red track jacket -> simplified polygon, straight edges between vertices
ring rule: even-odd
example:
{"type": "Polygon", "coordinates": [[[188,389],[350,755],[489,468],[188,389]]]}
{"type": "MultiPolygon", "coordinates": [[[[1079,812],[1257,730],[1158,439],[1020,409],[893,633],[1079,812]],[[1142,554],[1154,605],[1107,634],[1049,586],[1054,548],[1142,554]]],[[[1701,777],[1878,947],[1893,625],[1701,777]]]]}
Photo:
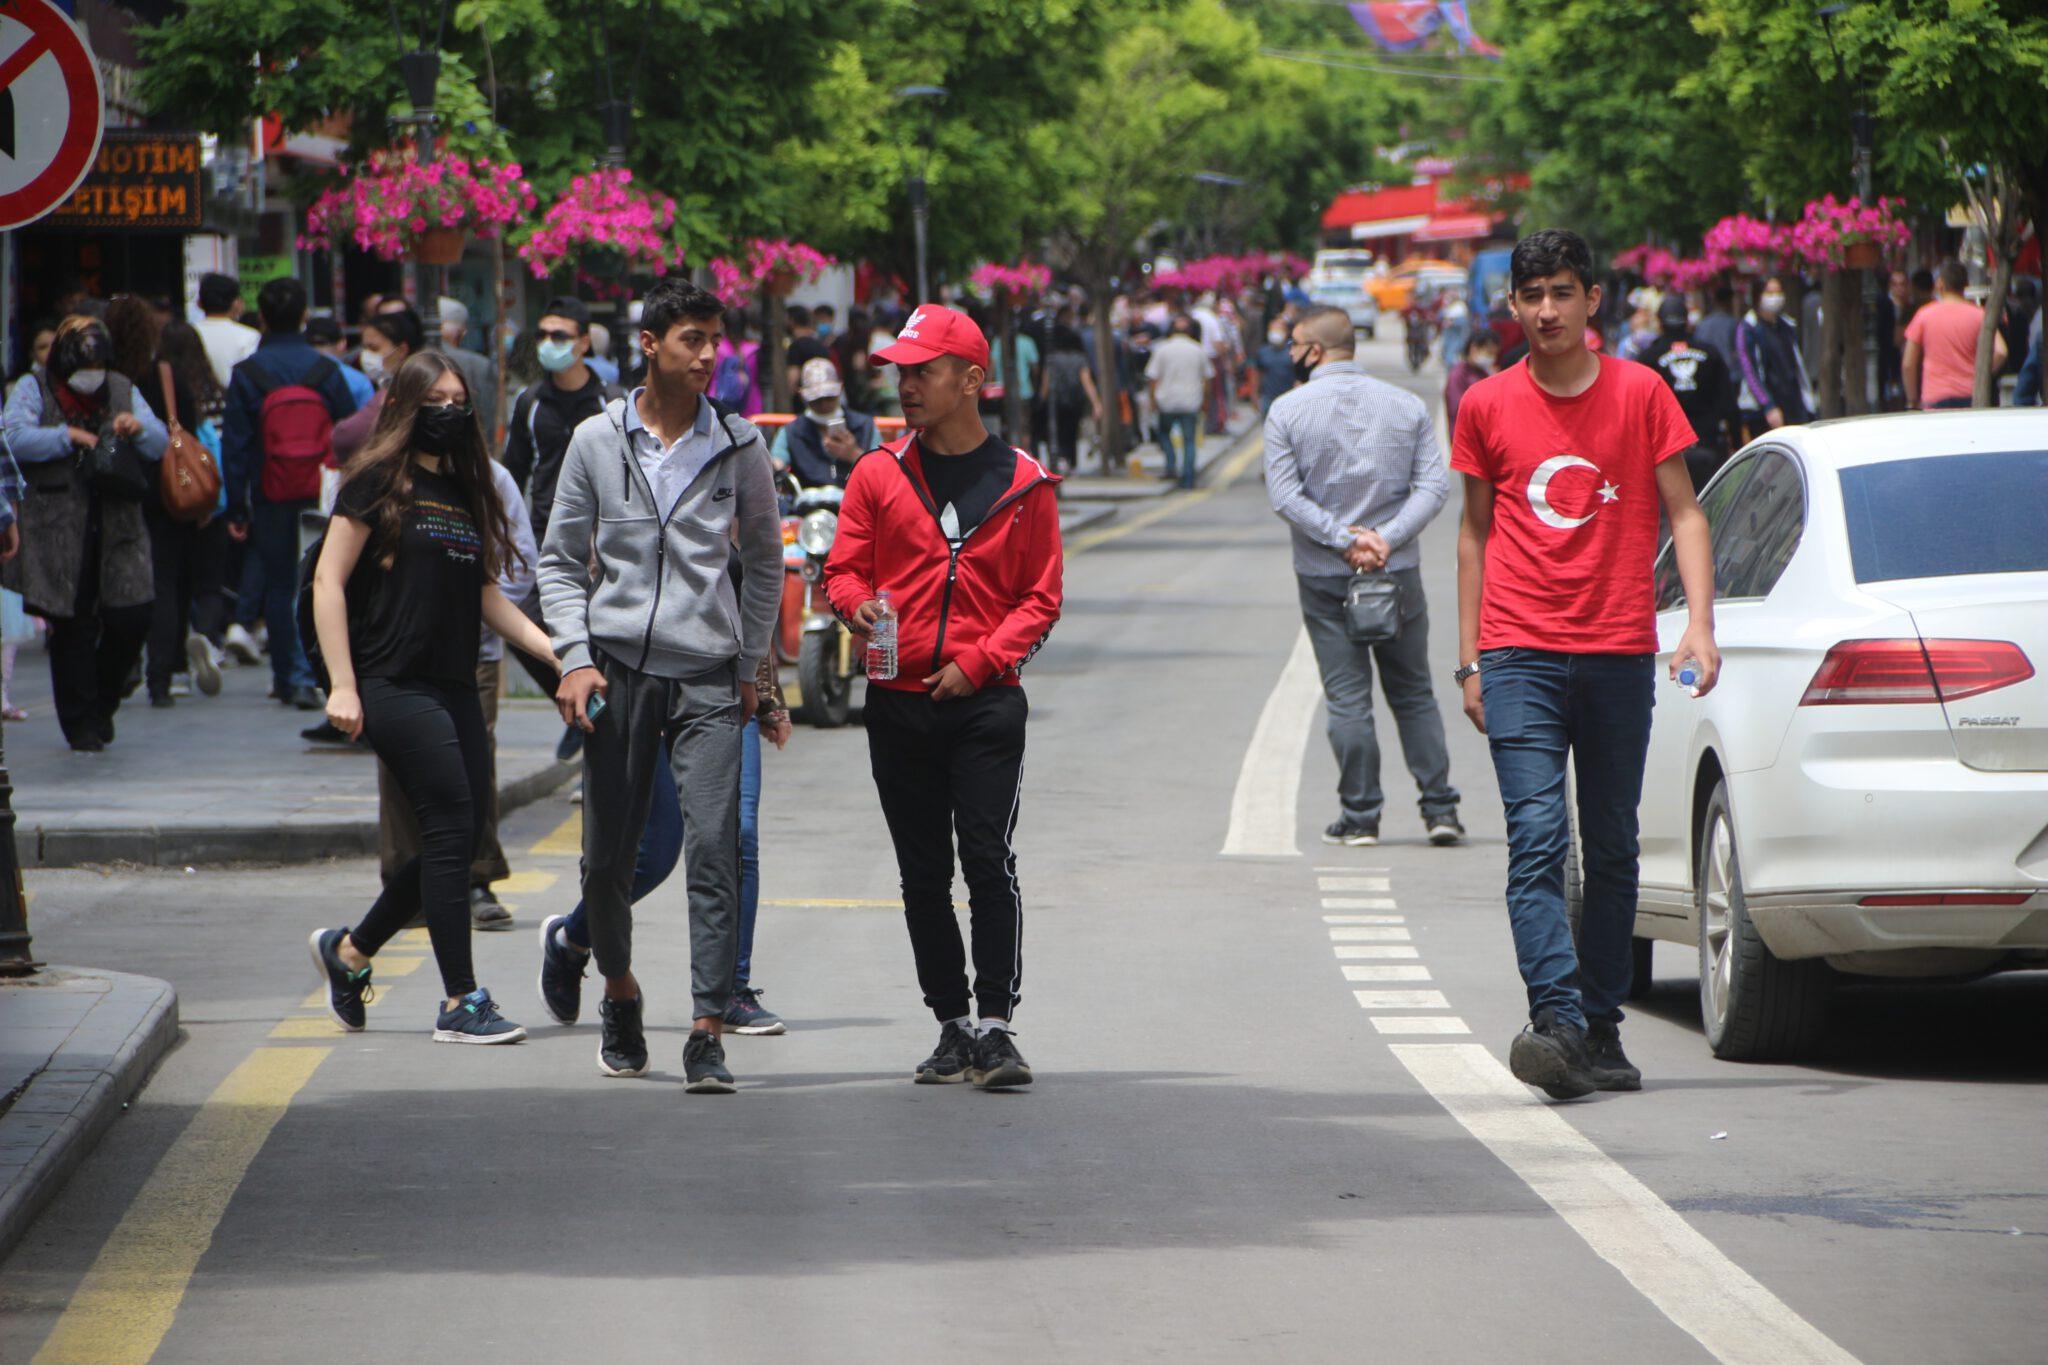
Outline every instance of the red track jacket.
{"type": "Polygon", "coordinates": [[[1024,451],[1017,451],[1013,482],[984,520],[955,545],[946,537],[923,475],[915,434],[870,453],[856,464],[845,491],[836,538],[825,568],[825,588],[835,612],[848,621],[859,606],[887,588],[898,617],[898,677],[880,685],[902,691],[927,691],[922,679],[956,662],[977,689],[993,683],[1016,685],[1020,669],[1039,648],[1061,613],[1063,562],[1054,476],[1024,451]]]}

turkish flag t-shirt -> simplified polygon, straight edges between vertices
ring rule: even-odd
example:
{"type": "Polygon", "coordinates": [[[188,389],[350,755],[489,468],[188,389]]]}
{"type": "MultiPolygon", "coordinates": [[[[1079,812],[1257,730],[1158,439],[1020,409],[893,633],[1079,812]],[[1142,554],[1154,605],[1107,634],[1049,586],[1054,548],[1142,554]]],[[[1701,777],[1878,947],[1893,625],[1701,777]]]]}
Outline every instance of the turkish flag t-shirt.
{"type": "Polygon", "coordinates": [[[1571,653],[1620,654],[1656,651],[1652,575],[1660,525],[1655,467],[1696,443],[1693,428],[1667,385],[1650,367],[1602,355],[1597,379],[1585,392],[1567,399],[1546,393],[1534,382],[1524,361],[1470,388],[1461,402],[1450,468],[1489,481],[1497,491],[1485,561],[1479,647],[1522,647],[1571,653]]]}

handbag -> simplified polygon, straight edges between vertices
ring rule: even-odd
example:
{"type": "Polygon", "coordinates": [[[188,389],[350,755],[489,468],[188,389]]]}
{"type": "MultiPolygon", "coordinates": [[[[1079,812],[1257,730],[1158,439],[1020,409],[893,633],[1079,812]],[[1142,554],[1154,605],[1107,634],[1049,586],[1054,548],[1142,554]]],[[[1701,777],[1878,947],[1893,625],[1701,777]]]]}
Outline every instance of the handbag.
{"type": "Polygon", "coordinates": [[[1372,645],[1392,641],[1398,635],[1401,618],[1401,587],[1389,572],[1381,571],[1367,572],[1359,571],[1348,582],[1344,600],[1343,617],[1346,637],[1356,644],[1372,645]]]}
{"type": "Polygon", "coordinates": [[[165,403],[169,440],[159,473],[159,493],[164,510],[173,520],[202,524],[215,514],[222,489],[219,466],[205,444],[180,424],[169,363],[159,362],[158,370],[165,403]]]}
{"type": "Polygon", "coordinates": [[[84,474],[93,493],[104,500],[116,502],[140,502],[150,494],[154,482],[152,472],[135,439],[117,434],[110,420],[101,430],[97,443],[80,457],[84,474]]]}

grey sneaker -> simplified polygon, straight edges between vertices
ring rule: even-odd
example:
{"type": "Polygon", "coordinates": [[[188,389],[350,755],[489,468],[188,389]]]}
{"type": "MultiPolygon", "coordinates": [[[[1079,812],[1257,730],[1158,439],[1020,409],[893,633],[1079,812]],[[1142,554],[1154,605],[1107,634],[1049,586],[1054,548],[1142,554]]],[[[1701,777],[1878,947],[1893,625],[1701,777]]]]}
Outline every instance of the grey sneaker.
{"type": "Polygon", "coordinates": [[[338,946],[348,933],[344,928],[330,928],[311,931],[309,944],[316,971],[327,988],[330,1012],[340,1027],[352,1032],[364,1030],[366,1021],[365,1005],[375,997],[371,982],[372,967],[351,972],[338,955],[338,946]]]}
{"type": "Polygon", "coordinates": [[[1427,836],[1431,844],[1440,847],[1454,846],[1464,839],[1466,831],[1454,812],[1430,818],[1427,822],[1427,836]]]}
{"type": "Polygon", "coordinates": [[[196,631],[188,633],[185,649],[187,665],[192,678],[200,693],[210,697],[218,694],[222,686],[222,676],[213,645],[205,636],[196,631]]]}
{"type": "Polygon", "coordinates": [[[439,1011],[432,1039],[436,1042],[479,1044],[507,1044],[522,1042],[527,1036],[524,1028],[504,1018],[486,990],[480,988],[463,997],[453,1007],[439,1011]]]}
{"type": "Polygon", "coordinates": [[[598,1059],[602,1074],[613,1077],[639,1077],[645,1075],[648,1067],[648,1052],[642,1025],[642,999],[635,998],[630,1000],[601,999],[599,1008],[601,1031],[598,1059]]]}
{"type": "Polygon", "coordinates": [[[1327,827],[1323,833],[1323,842],[1327,844],[1357,847],[1377,845],[1379,833],[1377,823],[1356,822],[1345,819],[1340,819],[1327,827]]]}
{"type": "Polygon", "coordinates": [[[512,913],[495,896],[487,886],[472,886],[470,894],[470,909],[473,928],[482,931],[505,931],[514,928],[512,913]]]}
{"type": "Polygon", "coordinates": [[[703,1029],[691,1032],[684,1049],[683,1058],[687,1093],[731,1094],[735,1089],[734,1079],[726,1066],[721,1037],[703,1029]]]}
{"type": "Polygon", "coordinates": [[[727,1028],[741,1035],[762,1036],[780,1035],[788,1031],[785,1022],[777,1015],[759,1004],[760,990],[750,987],[740,987],[735,989],[724,1018],[727,1028]]]}

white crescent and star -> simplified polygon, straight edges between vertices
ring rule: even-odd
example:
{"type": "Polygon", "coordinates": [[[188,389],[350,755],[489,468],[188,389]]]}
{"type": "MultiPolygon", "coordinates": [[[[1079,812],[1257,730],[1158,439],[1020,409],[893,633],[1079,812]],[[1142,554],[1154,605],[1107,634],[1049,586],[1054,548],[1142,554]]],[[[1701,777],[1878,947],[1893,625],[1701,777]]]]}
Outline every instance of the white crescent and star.
{"type": "Polygon", "coordinates": [[[1592,519],[1597,507],[1582,516],[1568,517],[1557,511],[1550,503],[1548,489],[1552,479],[1567,469],[1582,467],[1592,470],[1604,480],[1598,491],[1601,505],[1617,501],[1620,495],[1618,487],[1604,476],[1592,462],[1578,455],[1560,454],[1547,459],[1532,473],[1527,486],[1527,498],[1536,517],[1545,524],[1554,528],[1569,530],[1583,525],[1592,519]]]}

